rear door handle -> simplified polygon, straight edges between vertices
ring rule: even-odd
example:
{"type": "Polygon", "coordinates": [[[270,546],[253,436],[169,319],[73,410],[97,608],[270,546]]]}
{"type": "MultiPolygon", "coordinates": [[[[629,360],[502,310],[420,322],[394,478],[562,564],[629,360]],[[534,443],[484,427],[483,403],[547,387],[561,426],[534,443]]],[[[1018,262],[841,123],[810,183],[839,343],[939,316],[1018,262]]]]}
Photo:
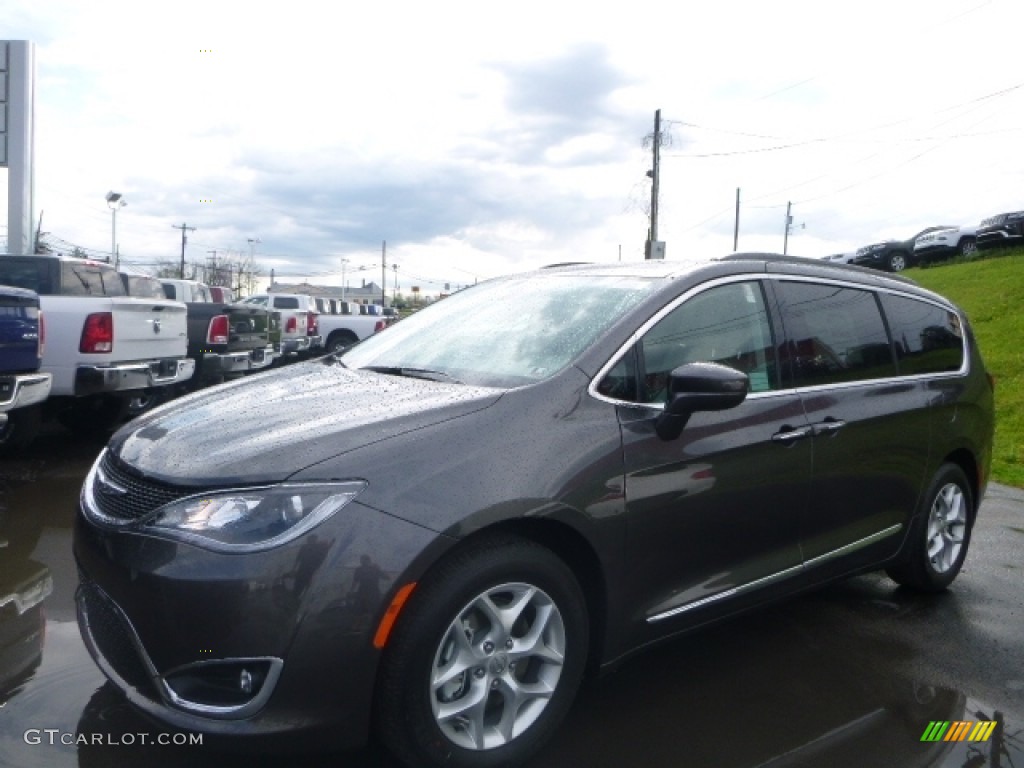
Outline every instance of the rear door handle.
{"type": "Polygon", "coordinates": [[[785,426],[779,431],[771,436],[772,441],[778,443],[786,444],[811,436],[814,432],[812,427],[808,426],[796,428],[785,426]]]}
{"type": "Polygon", "coordinates": [[[813,425],[813,432],[815,435],[828,434],[834,434],[840,430],[846,425],[846,421],[829,418],[813,425]]]}

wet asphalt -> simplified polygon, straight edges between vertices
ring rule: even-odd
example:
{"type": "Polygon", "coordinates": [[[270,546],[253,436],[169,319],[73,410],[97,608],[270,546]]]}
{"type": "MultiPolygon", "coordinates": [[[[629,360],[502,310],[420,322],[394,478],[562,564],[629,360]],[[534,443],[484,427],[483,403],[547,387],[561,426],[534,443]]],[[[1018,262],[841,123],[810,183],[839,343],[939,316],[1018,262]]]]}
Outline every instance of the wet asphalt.
{"type": "MultiPolygon", "coordinates": [[[[710,768],[880,767],[933,766],[939,768],[1024,767],[1024,491],[993,485],[983,503],[964,570],[949,592],[926,598],[898,588],[880,573],[861,576],[694,633],[637,656],[611,674],[586,684],[562,729],[529,766],[624,766],[710,768]],[[931,721],[998,721],[987,742],[920,740],[931,721]]],[[[104,679],[87,654],[76,626],[74,601],[77,576],[71,552],[71,528],[80,485],[100,445],[80,443],[53,426],[22,456],[0,460],[0,766],[247,766],[392,766],[380,747],[333,754],[304,753],[300,742],[282,744],[282,755],[224,750],[223,746],[142,743],[160,738],[161,730],[133,710],[104,679]]]]}

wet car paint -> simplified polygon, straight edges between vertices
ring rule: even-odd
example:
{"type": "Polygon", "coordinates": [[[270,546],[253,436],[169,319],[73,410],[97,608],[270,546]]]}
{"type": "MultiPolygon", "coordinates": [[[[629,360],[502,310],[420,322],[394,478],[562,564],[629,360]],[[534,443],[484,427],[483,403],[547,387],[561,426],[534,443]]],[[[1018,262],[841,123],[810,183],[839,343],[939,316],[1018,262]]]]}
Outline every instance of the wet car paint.
{"type": "MultiPolygon", "coordinates": [[[[556,737],[530,765],[536,768],[584,764],[753,768],[772,759],[775,765],[881,766],[927,765],[961,768],[974,753],[988,759],[993,743],[921,743],[920,738],[931,719],[987,721],[1002,712],[1008,754],[999,765],[1024,763],[1020,732],[1024,724],[1024,598],[1018,586],[1024,566],[1024,492],[993,486],[985,499],[964,572],[950,591],[935,600],[895,588],[881,575],[866,575],[663,645],[626,663],[617,672],[587,685],[556,737]]],[[[138,734],[155,735],[164,731],[131,707],[105,680],[84,649],[75,623],[73,594],[77,584],[70,541],[78,490],[99,445],[76,444],[57,428],[42,438],[26,457],[0,463],[0,502],[5,508],[0,562],[31,561],[47,566],[54,578],[54,591],[43,603],[47,624],[39,667],[0,702],[0,766],[117,766],[142,763],[159,766],[390,766],[390,758],[376,747],[345,753],[308,753],[309,745],[297,739],[283,740],[268,754],[216,744],[209,736],[203,746],[140,746],[138,734]],[[29,729],[88,736],[94,743],[75,746],[24,743],[29,729]]]]}

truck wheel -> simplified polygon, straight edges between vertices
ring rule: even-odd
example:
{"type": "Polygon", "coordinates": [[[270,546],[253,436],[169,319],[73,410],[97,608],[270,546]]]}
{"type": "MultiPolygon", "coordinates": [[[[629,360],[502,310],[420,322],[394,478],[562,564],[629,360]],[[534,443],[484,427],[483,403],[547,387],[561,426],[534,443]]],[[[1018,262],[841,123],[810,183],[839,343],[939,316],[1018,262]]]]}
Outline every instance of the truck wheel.
{"type": "Polygon", "coordinates": [[[326,350],[326,354],[334,354],[343,351],[353,344],[357,343],[358,339],[354,335],[347,333],[337,333],[330,336],[327,343],[326,350]]]}
{"type": "Polygon", "coordinates": [[[165,391],[168,387],[154,387],[139,391],[127,399],[127,403],[125,409],[125,416],[129,419],[134,418],[156,407],[169,399],[169,393],[165,391]]]}
{"type": "Polygon", "coordinates": [[[904,270],[907,266],[907,262],[906,255],[902,252],[893,252],[889,258],[889,270],[892,272],[899,272],[904,270]]]}
{"type": "Polygon", "coordinates": [[[0,425],[0,455],[8,455],[14,451],[22,449],[31,443],[38,433],[42,422],[40,405],[20,408],[8,412],[6,422],[0,425]]]}
{"type": "Polygon", "coordinates": [[[965,237],[960,242],[958,247],[959,253],[962,257],[968,258],[974,255],[977,251],[977,246],[975,238],[971,237],[965,237]]]}

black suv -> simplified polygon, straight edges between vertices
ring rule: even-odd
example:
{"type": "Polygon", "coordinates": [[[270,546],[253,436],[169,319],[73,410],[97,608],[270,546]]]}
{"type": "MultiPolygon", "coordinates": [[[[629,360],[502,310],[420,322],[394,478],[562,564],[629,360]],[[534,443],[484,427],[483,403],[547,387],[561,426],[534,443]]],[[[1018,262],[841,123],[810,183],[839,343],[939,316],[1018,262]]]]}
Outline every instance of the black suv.
{"type": "Polygon", "coordinates": [[[891,240],[873,244],[859,248],[851,263],[861,266],[893,272],[899,272],[915,263],[914,246],[916,239],[928,233],[944,229],[957,228],[950,225],[939,225],[926,228],[906,240],[901,241],[891,240]]]}
{"type": "Polygon", "coordinates": [[[492,766],[523,762],[558,727],[588,667],[607,668],[656,641],[834,579],[882,567],[899,583],[924,592],[943,591],[960,572],[988,478],[993,430],[993,389],[967,319],[956,305],[901,278],[801,259],[741,254],[714,261],[564,266],[487,281],[447,298],[345,351],[201,393],[143,416],[115,434],[86,477],[75,527],[79,626],[96,663],[139,709],[174,727],[238,737],[301,731],[353,747],[374,734],[409,766],[492,766]]]}
{"type": "Polygon", "coordinates": [[[976,237],[976,244],[979,249],[988,249],[1024,243],[1024,211],[1004,213],[983,220],[979,226],[976,237]]]}

